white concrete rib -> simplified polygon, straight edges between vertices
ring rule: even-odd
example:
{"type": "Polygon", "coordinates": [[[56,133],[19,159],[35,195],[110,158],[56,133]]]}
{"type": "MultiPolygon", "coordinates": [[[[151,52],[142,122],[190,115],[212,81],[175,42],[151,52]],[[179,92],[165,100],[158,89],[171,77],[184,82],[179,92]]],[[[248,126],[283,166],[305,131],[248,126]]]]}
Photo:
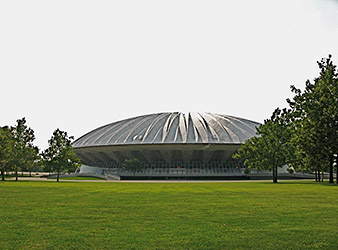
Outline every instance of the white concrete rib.
{"type": "Polygon", "coordinates": [[[242,143],[249,138],[255,136],[256,129],[260,124],[255,122],[235,117],[210,113],[187,113],[176,112],[172,113],[161,113],[141,116],[120,121],[103,126],[88,133],[76,140],[73,144],[74,147],[85,147],[94,146],[131,144],[169,143],[242,143]]]}

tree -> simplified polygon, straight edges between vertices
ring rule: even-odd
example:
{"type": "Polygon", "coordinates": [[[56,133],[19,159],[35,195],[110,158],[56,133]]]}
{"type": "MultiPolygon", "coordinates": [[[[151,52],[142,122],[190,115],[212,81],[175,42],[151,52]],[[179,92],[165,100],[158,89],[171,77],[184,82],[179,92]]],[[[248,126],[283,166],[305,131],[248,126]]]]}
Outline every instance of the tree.
{"type": "Polygon", "coordinates": [[[287,163],[289,154],[290,154],[289,143],[291,135],[290,126],[289,127],[290,121],[288,117],[288,113],[287,109],[281,110],[277,108],[273,113],[270,119],[264,121],[264,124],[257,128],[257,137],[253,137],[247,140],[233,157],[237,159],[241,158],[245,158],[244,164],[250,168],[270,170],[273,175],[273,183],[277,183],[278,173],[278,167],[281,167],[287,163]]]}
{"type": "Polygon", "coordinates": [[[53,133],[52,138],[48,141],[49,147],[44,151],[43,156],[45,164],[52,169],[57,172],[57,183],[59,180],[60,172],[63,171],[73,172],[80,164],[80,159],[76,157],[76,155],[73,150],[71,143],[74,138],[72,136],[68,136],[67,132],[56,129],[53,133]]]}
{"type": "Polygon", "coordinates": [[[125,159],[122,164],[122,168],[126,170],[131,171],[134,173],[134,177],[135,175],[136,171],[140,170],[142,166],[141,164],[142,164],[140,160],[137,158],[134,158],[130,159],[125,159]]]}
{"type": "Polygon", "coordinates": [[[329,170],[329,181],[333,184],[333,173],[334,155],[338,153],[338,73],[336,67],[331,60],[331,55],[326,59],[322,59],[318,64],[320,71],[319,77],[315,78],[313,84],[308,80],[303,92],[292,85],[291,90],[295,95],[292,100],[287,100],[291,108],[293,116],[292,119],[295,125],[294,141],[298,144],[297,148],[305,158],[305,162],[309,163],[308,168],[316,168],[318,172],[329,170]]]}
{"type": "Polygon", "coordinates": [[[307,119],[303,119],[298,121],[293,119],[294,120],[293,124],[294,126],[290,144],[293,145],[293,153],[289,160],[290,164],[298,171],[308,171],[315,172],[316,177],[316,181],[321,181],[320,172],[325,173],[328,169],[329,163],[329,156],[325,147],[317,145],[324,145],[326,142],[319,142],[320,137],[317,135],[318,131],[316,131],[315,126],[308,121],[307,119]]]}
{"type": "Polygon", "coordinates": [[[41,157],[39,153],[39,148],[35,146],[30,150],[30,154],[28,156],[29,161],[27,161],[25,168],[29,173],[29,176],[31,176],[31,172],[37,170],[41,162],[41,157]]]}
{"type": "Polygon", "coordinates": [[[0,127],[0,159],[1,179],[3,181],[5,181],[5,171],[9,170],[9,166],[12,159],[13,159],[14,139],[12,135],[11,130],[7,127],[0,127]]]}
{"type": "Polygon", "coordinates": [[[34,132],[31,128],[27,127],[25,118],[17,120],[17,125],[11,128],[12,135],[14,139],[13,157],[12,162],[16,177],[16,181],[18,181],[18,168],[24,168],[25,164],[32,164],[35,160],[37,158],[37,154],[36,149],[33,144],[34,138],[35,140],[34,132]]]}

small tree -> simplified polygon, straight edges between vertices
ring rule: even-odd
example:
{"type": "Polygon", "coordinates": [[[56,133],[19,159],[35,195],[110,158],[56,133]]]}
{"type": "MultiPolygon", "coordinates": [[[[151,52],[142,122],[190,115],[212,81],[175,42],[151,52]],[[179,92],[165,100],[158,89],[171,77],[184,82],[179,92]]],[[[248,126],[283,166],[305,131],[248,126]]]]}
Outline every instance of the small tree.
{"type": "Polygon", "coordinates": [[[52,169],[57,172],[57,182],[59,182],[60,171],[66,171],[70,172],[75,170],[80,164],[80,159],[76,155],[73,150],[71,143],[73,139],[73,136],[68,136],[66,132],[56,129],[53,133],[52,138],[48,141],[49,147],[44,151],[43,156],[45,164],[52,169]]]}
{"type": "Polygon", "coordinates": [[[14,139],[10,130],[8,127],[0,127],[0,159],[1,179],[3,181],[5,181],[5,171],[9,170],[10,164],[13,158],[14,143],[14,139]]]}
{"type": "Polygon", "coordinates": [[[257,128],[257,133],[258,137],[253,137],[247,140],[233,157],[237,159],[241,158],[245,158],[244,164],[250,168],[270,170],[273,175],[273,183],[277,183],[278,171],[278,167],[281,167],[287,163],[289,152],[289,142],[291,134],[289,127],[289,122],[288,113],[285,109],[282,111],[277,108],[270,119],[264,121],[264,124],[257,128]]]}
{"type": "Polygon", "coordinates": [[[14,139],[13,155],[12,162],[14,169],[16,177],[16,181],[18,181],[18,169],[23,168],[25,164],[30,164],[36,160],[37,154],[36,149],[33,144],[34,138],[35,140],[34,132],[31,128],[27,127],[25,118],[17,120],[17,126],[11,127],[12,135],[14,139]]]}
{"type": "Polygon", "coordinates": [[[30,155],[28,155],[28,160],[26,164],[26,169],[29,173],[30,178],[31,176],[31,172],[38,169],[38,167],[41,161],[41,157],[39,153],[39,148],[34,146],[30,151],[30,155]]]}
{"type": "Polygon", "coordinates": [[[122,168],[126,170],[131,171],[134,173],[134,177],[136,173],[136,171],[137,171],[141,169],[142,165],[141,166],[142,162],[139,159],[135,158],[130,158],[132,159],[127,159],[123,161],[122,166],[122,168]]]}

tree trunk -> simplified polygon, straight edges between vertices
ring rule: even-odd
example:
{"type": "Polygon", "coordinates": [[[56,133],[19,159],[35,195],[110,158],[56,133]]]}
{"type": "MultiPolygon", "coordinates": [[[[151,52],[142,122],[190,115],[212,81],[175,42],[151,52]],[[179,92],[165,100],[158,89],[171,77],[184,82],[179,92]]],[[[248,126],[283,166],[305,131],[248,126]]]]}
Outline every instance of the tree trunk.
{"type": "Polygon", "coordinates": [[[277,183],[277,167],[275,166],[273,166],[273,183],[277,183]]]}
{"type": "Polygon", "coordinates": [[[338,154],[336,154],[336,184],[338,184],[338,154]]]}
{"type": "MultiPolygon", "coordinates": [[[[336,163],[336,184],[338,184],[338,163],[336,163]]],[[[337,158],[337,160],[338,160],[338,159],[337,158]]]]}
{"type": "Polygon", "coordinates": [[[16,167],[15,171],[15,175],[16,177],[15,181],[18,181],[18,169],[16,167]]]}
{"type": "Polygon", "coordinates": [[[319,183],[321,181],[321,177],[319,167],[317,170],[318,180],[319,183]]]}
{"type": "Polygon", "coordinates": [[[58,169],[57,174],[57,182],[59,182],[59,178],[60,172],[58,169]]]}
{"type": "Polygon", "coordinates": [[[317,174],[317,170],[315,170],[315,180],[317,183],[318,179],[317,174]]]}
{"type": "Polygon", "coordinates": [[[329,169],[329,183],[334,183],[333,170],[333,165],[334,159],[333,154],[330,155],[329,164],[330,164],[329,169]]]}
{"type": "Polygon", "coordinates": [[[5,173],[4,169],[1,169],[1,180],[4,181],[5,181],[5,180],[4,171],[5,173]]]}
{"type": "Polygon", "coordinates": [[[322,182],[324,182],[324,171],[322,171],[322,182]]]}
{"type": "Polygon", "coordinates": [[[29,175],[31,177],[32,177],[31,172],[30,170],[29,175]]]}

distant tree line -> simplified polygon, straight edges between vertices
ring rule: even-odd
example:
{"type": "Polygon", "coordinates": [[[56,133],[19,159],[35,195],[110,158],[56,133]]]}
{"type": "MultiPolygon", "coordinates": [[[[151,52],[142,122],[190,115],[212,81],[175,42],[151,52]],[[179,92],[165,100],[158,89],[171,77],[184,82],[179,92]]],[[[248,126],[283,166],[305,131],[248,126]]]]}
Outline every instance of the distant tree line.
{"type": "Polygon", "coordinates": [[[57,181],[59,181],[59,176],[61,171],[73,172],[80,165],[80,160],[76,157],[71,144],[73,137],[67,135],[67,133],[58,129],[55,130],[49,142],[49,147],[41,153],[39,148],[33,144],[35,137],[33,129],[32,129],[26,125],[26,118],[18,119],[16,125],[10,127],[8,126],[0,127],[0,162],[1,180],[4,181],[6,172],[10,172],[14,173],[16,182],[18,179],[18,171],[26,171],[30,172],[42,169],[48,172],[57,172],[57,181]]]}
{"type": "Polygon", "coordinates": [[[251,168],[269,170],[273,172],[273,182],[276,183],[278,175],[278,168],[287,165],[297,171],[307,171],[315,173],[316,181],[323,181],[323,172],[329,172],[329,183],[334,183],[334,165],[336,165],[336,183],[338,183],[338,74],[336,65],[334,65],[329,54],[328,58],[323,58],[318,64],[320,72],[318,77],[311,81],[307,80],[303,91],[291,85],[291,90],[294,95],[293,99],[287,99],[288,107],[284,109],[276,108],[270,119],[265,120],[263,124],[257,128],[257,136],[247,140],[234,156],[236,159],[244,158],[246,167],[251,168]]]}

